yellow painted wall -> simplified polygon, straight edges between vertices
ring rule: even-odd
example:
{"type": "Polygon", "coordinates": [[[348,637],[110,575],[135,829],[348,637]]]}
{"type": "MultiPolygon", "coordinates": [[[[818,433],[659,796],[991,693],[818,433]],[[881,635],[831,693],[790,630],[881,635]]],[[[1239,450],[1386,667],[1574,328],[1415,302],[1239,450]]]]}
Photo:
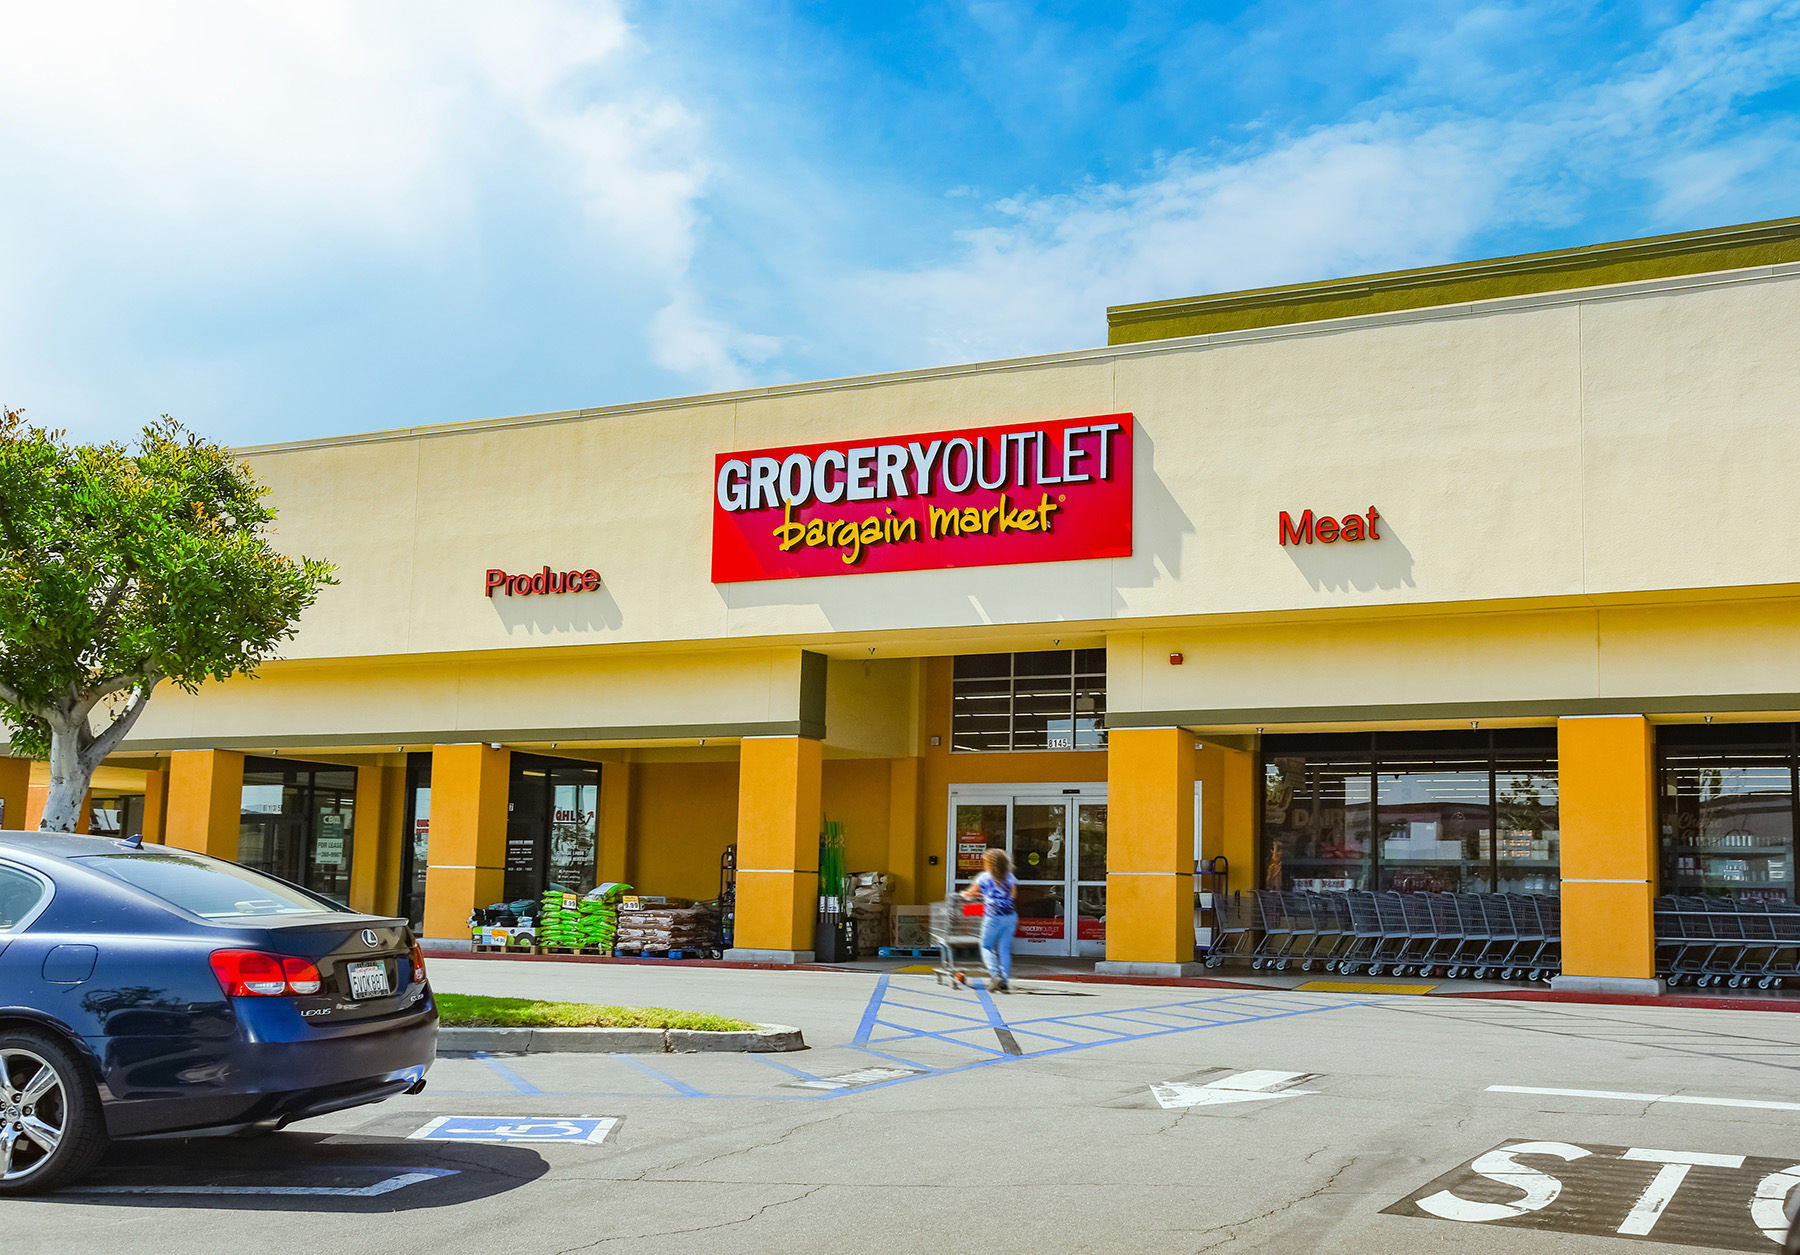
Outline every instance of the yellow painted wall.
{"type": "Polygon", "coordinates": [[[602,884],[628,881],[627,870],[631,840],[631,819],[634,803],[635,766],[627,761],[602,762],[598,823],[597,882],[602,884]]]}
{"type": "Polygon", "coordinates": [[[1562,918],[1562,971],[1568,975],[1648,978],[1654,976],[1654,929],[1651,903],[1657,889],[1654,728],[1640,716],[1613,717],[1563,719],[1558,722],[1558,756],[1562,918]]]}
{"type": "Polygon", "coordinates": [[[892,768],[889,759],[829,759],[822,764],[822,802],[824,818],[841,824],[845,845],[847,871],[890,871],[890,841],[892,768]]]}
{"type": "Polygon", "coordinates": [[[0,828],[22,830],[26,828],[29,790],[33,763],[30,759],[6,757],[0,757],[0,805],[0,828]]]}
{"type": "MultiPolygon", "coordinates": [[[[623,878],[641,893],[709,900],[717,895],[720,857],[737,836],[739,767],[735,762],[651,762],[632,765],[628,852],[623,878]]],[[[602,807],[606,804],[603,780],[602,807]]]]}
{"type": "Polygon", "coordinates": [[[166,771],[150,770],[145,772],[145,799],[143,817],[143,835],[145,842],[164,843],[166,831],[168,775],[166,771]]]}
{"type": "Polygon", "coordinates": [[[919,889],[929,844],[922,829],[921,758],[915,756],[889,760],[889,815],[888,830],[889,846],[886,869],[893,877],[890,901],[897,903],[917,904],[922,900],[919,889]]]}

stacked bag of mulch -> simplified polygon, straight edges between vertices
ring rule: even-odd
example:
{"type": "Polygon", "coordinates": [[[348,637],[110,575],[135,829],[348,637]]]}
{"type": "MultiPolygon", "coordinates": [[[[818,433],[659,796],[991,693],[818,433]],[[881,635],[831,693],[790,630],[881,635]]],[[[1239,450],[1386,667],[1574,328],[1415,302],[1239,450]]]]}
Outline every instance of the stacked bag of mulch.
{"type": "Polygon", "coordinates": [[[628,885],[608,884],[582,896],[571,890],[555,887],[546,890],[542,900],[538,929],[538,943],[544,946],[610,950],[616,941],[618,900],[630,889],[628,885]]]}
{"type": "Polygon", "coordinates": [[[621,954],[657,953],[671,951],[707,953],[720,949],[720,913],[716,903],[697,903],[681,898],[638,899],[635,904],[628,900],[621,904],[615,952],[621,954]]]}
{"type": "Polygon", "coordinates": [[[875,957],[882,946],[887,945],[889,902],[891,894],[891,877],[884,872],[851,873],[846,879],[849,916],[854,926],[855,956],[859,958],[875,957]]]}

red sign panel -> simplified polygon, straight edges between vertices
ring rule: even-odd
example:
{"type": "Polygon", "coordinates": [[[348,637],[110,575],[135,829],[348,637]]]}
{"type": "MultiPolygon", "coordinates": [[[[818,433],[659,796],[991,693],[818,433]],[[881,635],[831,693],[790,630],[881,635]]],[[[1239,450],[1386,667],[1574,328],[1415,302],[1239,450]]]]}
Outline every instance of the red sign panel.
{"type": "Polygon", "coordinates": [[[721,583],[887,571],[938,569],[1130,556],[1132,549],[1132,415],[1119,414],[1049,422],[721,454],[716,458],[712,580],[721,583]]]}

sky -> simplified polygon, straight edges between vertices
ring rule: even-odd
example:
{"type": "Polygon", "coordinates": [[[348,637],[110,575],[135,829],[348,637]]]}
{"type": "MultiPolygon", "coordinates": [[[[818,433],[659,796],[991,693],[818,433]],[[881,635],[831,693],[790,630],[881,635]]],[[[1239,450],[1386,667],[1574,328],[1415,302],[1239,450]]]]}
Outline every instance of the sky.
{"type": "Polygon", "coordinates": [[[773,0],[309,0],[304,4],[233,0],[0,0],[0,401],[79,439],[126,438],[160,413],[235,445],[530,413],[1104,345],[1105,307],[1800,215],[1800,0],[1454,3],[1376,0],[826,3],[773,0]]]}

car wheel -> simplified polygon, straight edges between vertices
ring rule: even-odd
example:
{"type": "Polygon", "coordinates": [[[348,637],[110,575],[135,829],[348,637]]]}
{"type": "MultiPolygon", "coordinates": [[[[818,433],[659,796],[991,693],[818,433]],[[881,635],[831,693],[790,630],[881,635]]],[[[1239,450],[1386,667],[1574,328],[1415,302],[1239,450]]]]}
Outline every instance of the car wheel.
{"type": "Polygon", "coordinates": [[[86,1069],[67,1047],[49,1036],[33,1032],[0,1032],[0,1135],[0,1196],[42,1193],[68,1183],[89,1171],[105,1152],[108,1142],[98,1096],[86,1069]]]}

